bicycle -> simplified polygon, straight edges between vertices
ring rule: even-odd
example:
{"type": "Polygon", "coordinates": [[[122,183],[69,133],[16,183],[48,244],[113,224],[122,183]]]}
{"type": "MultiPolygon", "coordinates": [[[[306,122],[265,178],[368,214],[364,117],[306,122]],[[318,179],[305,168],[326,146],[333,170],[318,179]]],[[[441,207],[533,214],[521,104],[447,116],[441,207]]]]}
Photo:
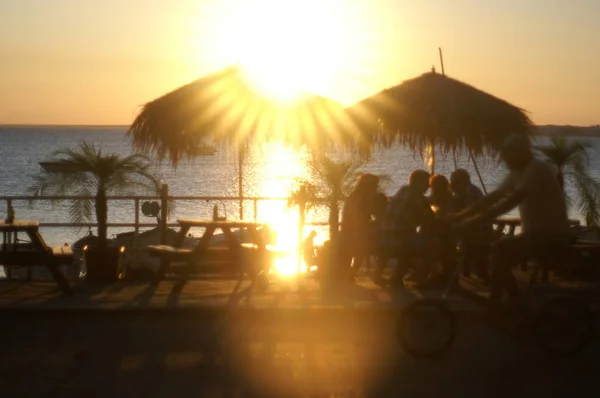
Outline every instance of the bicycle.
{"type": "MultiPolygon", "coordinates": [[[[542,305],[536,315],[532,316],[526,311],[524,319],[518,319],[515,314],[505,313],[499,314],[502,319],[484,316],[485,320],[494,328],[503,328],[520,334],[530,328],[534,339],[541,349],[549,353],[562,356],[571,355],[581,351],[590,340],[593,333],[593,325],[590,308],[584,301],[572,296],[560,296],[551,299],[542,305]]],[[[476,304],[489,303],[489,299],[480,296],[476,298],[472,292],[468,292],[459,285],[460,271],[464,266],[464,253],[460,250],[455,270],[440,299],[425,298],[416,300],[402,310],[398,327],[398,337],[404,350],[415,358],[427,358],[439,355],[447,350],[456,338],[456,318],[447,304],[450,293],[454,291],[464,298],[476,304]],[[413,328],[418,330],[415,334],[413,328]]],[[[541,266],[537,264],[530,276],[528,284],[523,295],[527,308],[532,301],[534,288],[541,266]]]]}

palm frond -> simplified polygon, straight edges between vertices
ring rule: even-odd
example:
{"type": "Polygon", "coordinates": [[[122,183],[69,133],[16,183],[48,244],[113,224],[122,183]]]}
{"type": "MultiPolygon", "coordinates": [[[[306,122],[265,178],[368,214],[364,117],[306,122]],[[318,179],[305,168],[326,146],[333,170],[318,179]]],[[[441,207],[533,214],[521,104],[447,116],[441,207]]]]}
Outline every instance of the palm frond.
{"type": "Polygon", "coordinates": [[[587,226],[594,227],[600,226],[600,208],[599,204],[600,196],[600,187],[595,181],[580,175],[576,180],[576,186],[579,195],[578,208],[580,212],[585,218],[587,226]]]}
{"type": "MultiPolygon", "coordinates": [[[[54,152],[51,161],[55,164],[52,172],[42,171],[33,177],[33,183],[27,190],[34,196],[48,195],[57,196],[64,196],[69,195],[83,196],[136,193],[140,191],[157,194],[159,187],[158,181],[151,171],[152,162],[147,157],[137,154],[123,156],[116,154],[104,154],[101,148],[96,148],[92,143],[82,142],[77,149],[65,148],[54,152]]],[[[80,200],[70,204],[70,213],[71,221],[77,223],[91,220],[94,212],[94,203],[89,200],[80,200]]],[[[97,220],[100,224],[105,221],[97,220]]]]}
{"type": "Polygon", "coordinates": [[[69,211],[70,217],[70,222],[78,224],[86,222],[92,222],[93,210],[93,200],[76,200],[71,203],[69,211]]]}
{"type": "Polygon", "coordinates": [[[568,167],[572,164],[581,162],[585,163],[589,163],[589,150],[595,148],[590,143],[574,140],[567,140],[567,138],[560,136],[553,136],[550,140],[550,144],[546,145],[540,145],[536,147],[537,151],[544,155],[549,160],[561,171],[568,167]]]}
{"type": "Polygon", "coordinates": [[[317,186],[310,182],[306,180],[299,180],[299,186],[289,195],[287,206],[290,207],[297,206],[303,204],[305,205],[305,211],[308,211],[319,204],[319,190],[317,186]]]}
{"type": "Polygon", "coordinates": [[[64,196],[70,193],[77,192],[89,185],[89,176],[83,173],[77,173],[61,172],[53,173],[44,171],[33,177],[34,183],[26,190],[33,196],[40,196],[44,195],[57,196],[64,196]]]}
{"type": "Polygon", "coordinates": [[[570,140],[561,136],[553,136],[550,140],[550,144],[537,146],[536,149],[550,161],[558,170],[558,177],[563,186],[562,186],[568,206],[575,204],[579,212],[586,220],[587,225],[594,227],[600,225],[600,182],[587,173],[590,163],[590,151],[595,147],[588,142],[576,140],[570,140]],[[566,187],[570,185],[574,187],[577,193],[577,198],[573,199],[568,196],[566,187]]]}
{"type": "Polygon", "coordinates": [[[577,163],[573,165],[574,172],[569,175],[573,177],[570,179],[574,182],[579,198],[577,204],[580,212],[586,220],[586,224],[591,227],[596,227],[600,225],[600,182],[588,174],[586,167],[581,163],[577,163]]]}
{"type": "Polygon", "coordinates": [[[324,155],[314,158],[311,164],[312,169],[317,178],[323,182],[325,187],[325,195],[328,196],[332,195],[334,191],[338,191],[346,195],[352,189],[353,185],[356,181],[357,175],[356,171],[365,163],[366,159],[355,159],[348,161],[335,161],[324,155]]]}

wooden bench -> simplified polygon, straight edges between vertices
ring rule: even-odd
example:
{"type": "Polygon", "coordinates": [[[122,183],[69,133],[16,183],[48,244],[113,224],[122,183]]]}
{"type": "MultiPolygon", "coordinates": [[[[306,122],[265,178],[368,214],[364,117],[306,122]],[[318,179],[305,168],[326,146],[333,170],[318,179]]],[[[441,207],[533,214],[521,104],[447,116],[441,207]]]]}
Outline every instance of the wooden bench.
{"type": "Polygon", "coordinates": [[[287,256],[288,252],[272,245],[261,246],[250,243],[239,244],[239,249],[233,250],[227,247],[210,246],[203,248],[199,254],[192,249],[163,245],[149,245],[148,249],[151,255],[162,259],[170,263],[170,269],[188,267],[186,272],[217,273],[230,272],[240,274],[239,284],[245,273],[257,286],[258,292],[266,292],[269,284],[268,277],[268,271],[272,268],[275,258],[287,256]]]}
{"type": "Polygon", "coordinates": [[[33,247],[8,247],[4,250],[0,251],[0,263],[4,266],[35,266],[44,265],[49,259],[56,265],[70,265],[74,263],[74,255],[70,246],[54,246],[52,247],[46,247],[44,251],[37,250],[33,247]]]}
{"type": "Polygon", "coordinates": [[[251,245],[241,245],[240,250],[232,250],[227,247],[210,246],[202,249],[200,254],[191,249],[185,248],[180,248],[168,245],[149,245],[148,248],[150,255],[170,262],[170,267],[180,268],[189,265],[194,272],[214,273],[223,272],[245,272],[246,259],[258,257],[258,248],[251,245]]]}
{"type": "MultiPolygon", "coordinates": [[[[66,278],[58,271],[58,266],[72,264],[74,260],[73,252],[69,246],[61,246],[49,247],[45,242],[39,232],[39,222],[35,221],[20,220],[12,223],[0,223],[0,229],[2,232],[2,245],[0,249],[0,265],[4,266],[7,272],[7,278],[11,278],[11,267],[20,266],[26,267],[39,266],[46,266],[61,289],[66,293],[71,293],[71,288],[66,278]],[[23,241],[18,238],[19,233],[24,233],[29,237],[29,241],[23,241]]],[[[31,279],[31,272],[28,272],[28,279],[31,279]]]]}
{"type": "MultiPolygon", "coordinates": [[[[290,251],[286,250],[285,250],[273,245],[266,245],[262,248],[270,255],[274,257],[284,257],[288,255],[290,251]]],[[[244,243],[240,245],[242,248],[250,250],[255,250],[257,251],[261,249],[258,245],[250,243],[244,243]]]]}

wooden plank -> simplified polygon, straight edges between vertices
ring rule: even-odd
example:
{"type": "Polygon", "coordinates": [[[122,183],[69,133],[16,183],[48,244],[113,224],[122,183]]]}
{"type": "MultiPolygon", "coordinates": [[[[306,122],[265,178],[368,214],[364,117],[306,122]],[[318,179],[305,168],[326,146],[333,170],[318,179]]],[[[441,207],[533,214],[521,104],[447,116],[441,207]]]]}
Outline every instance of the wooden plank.
{"type": "Polygon", "coordinates": [[[177,248],[172,246],[166,245],[149,245],[148,248],[151,256],[163,258],[168,260],[177,261],[184,261],[188,259],[193,253],[191,249],[177,248]]]}
{"type": "MultiPolygon", "coordinates": [[[[516,227],[521,225],[521,219],[518,217],[499,217],[492,222],[495,224],[500,224],[500,225],[516,227]]],[[[568,221],[570,226],[575,226],[580,225],[580,220],[570,219],[568,221]]]]}
{"type": "MultiPolygon", "coordinates": [[[[294,251],[292,250],[286,249],[273,245],[264,245],[264,249],[268,252],[279,257],[285,257],[289,255],[294,251]]],[[[243,248],[241,249],[252,250],[259,250],[260,248],[259,244],[249,243],[243,243],[239,245],[243,248]]]]}
{"type": "Polygon", "coordinates": [[[218,221],[203,219],[177,219],[178,223],[183,226],[196,227],[205,227],[212,226],[217,229],[224,228],[255,228],[259,227],[264,224],[262,223],[250,221],[218,221]]]}
{"type": "Polygon", "coordinates": [[[62,245],[63,246],[54,246],[49,248],[51,252],[54,262],[58,265],[68,265],[73,264],[75,258],[72,250],[70,246],[66,246],[62,245]]]}
{"type": "Polygon", "coordinates": [[[147,247],[152,256],[166,258],[172,261],[191,261],[195,262],[214,261],[230,262],[234,260],[234,255],[230,249],[226,247],[208,247],[196,254],[192,249],[178,248],[166,245],[151,245],[147,247]]]}
{"type": "Polygon", "coordinates": [[[52,250],[52,254],[57,256],[61,255],[66,256],[73,255],[73,251],[71,247],[62,245],[63,246],[54,246],[50,248],[52,250]]]}
{"type": "Polygon", "coordinates": [[[3,221],[0,221],[0,232],[11,232],[26,231],[37,230],[39,227],[39,221],[35,220],[15,220],[11,223],[7,223],[3,221]]]}

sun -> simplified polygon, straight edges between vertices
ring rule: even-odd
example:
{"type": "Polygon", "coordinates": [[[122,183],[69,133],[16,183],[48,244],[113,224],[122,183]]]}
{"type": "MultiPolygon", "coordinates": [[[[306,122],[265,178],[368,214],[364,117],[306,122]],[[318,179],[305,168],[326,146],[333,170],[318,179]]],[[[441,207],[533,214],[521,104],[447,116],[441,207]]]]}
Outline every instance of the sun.
{"type": "Polygon", "coordinates": [[[341,66],[339,57],[335,56],[336,48],[340,46],[340,38],[336,37],[336,28],[327,25],[327,21],[323,15],[308,7],[291,7],[283,2],[270,1],[266,3],[263,10],[256,9],[249,19],[257,22],[250,24],[254,27],[244,37],[240,37],[239,62],[249,74],[251,79],[262,89],[278,98],[287,99],[302,91],[313,91],[323,86],[326,81],[334,76],[341,66]]]}
{"type": "Polygon", "coordinates": [[[248,28],[242,27],[243,34],[239,38],[239,62],[259,88],[278,98],[286,100],[303,91],[315,91],[324,86],[328,79],[332,79],[341,67],[338,51],[343,45],[343,40],[339,35],[340,29],[316,2],[314,4],[276,0],[259,2],[247,2],[253,4],[246,16],[248,28]]]}
{"type": "Polygon", "coordinates": [[[285,0],[226,0],[218,2],[218,9],[212,10],[211,27],[205,29],[206,36],[201,39],[211,43],[209,55],[213,56],[217,53],[228,62],[241,65],[252,82],[260,89],[278,99],[287,100],[302,92],[308,91],[323,94],[342,68],[348,65],[352,51],[357,50],[351,47],[354,39],[352,35],[354,22],[345,18],[344,3],[318,0],[293,1],[285,0]]]}

